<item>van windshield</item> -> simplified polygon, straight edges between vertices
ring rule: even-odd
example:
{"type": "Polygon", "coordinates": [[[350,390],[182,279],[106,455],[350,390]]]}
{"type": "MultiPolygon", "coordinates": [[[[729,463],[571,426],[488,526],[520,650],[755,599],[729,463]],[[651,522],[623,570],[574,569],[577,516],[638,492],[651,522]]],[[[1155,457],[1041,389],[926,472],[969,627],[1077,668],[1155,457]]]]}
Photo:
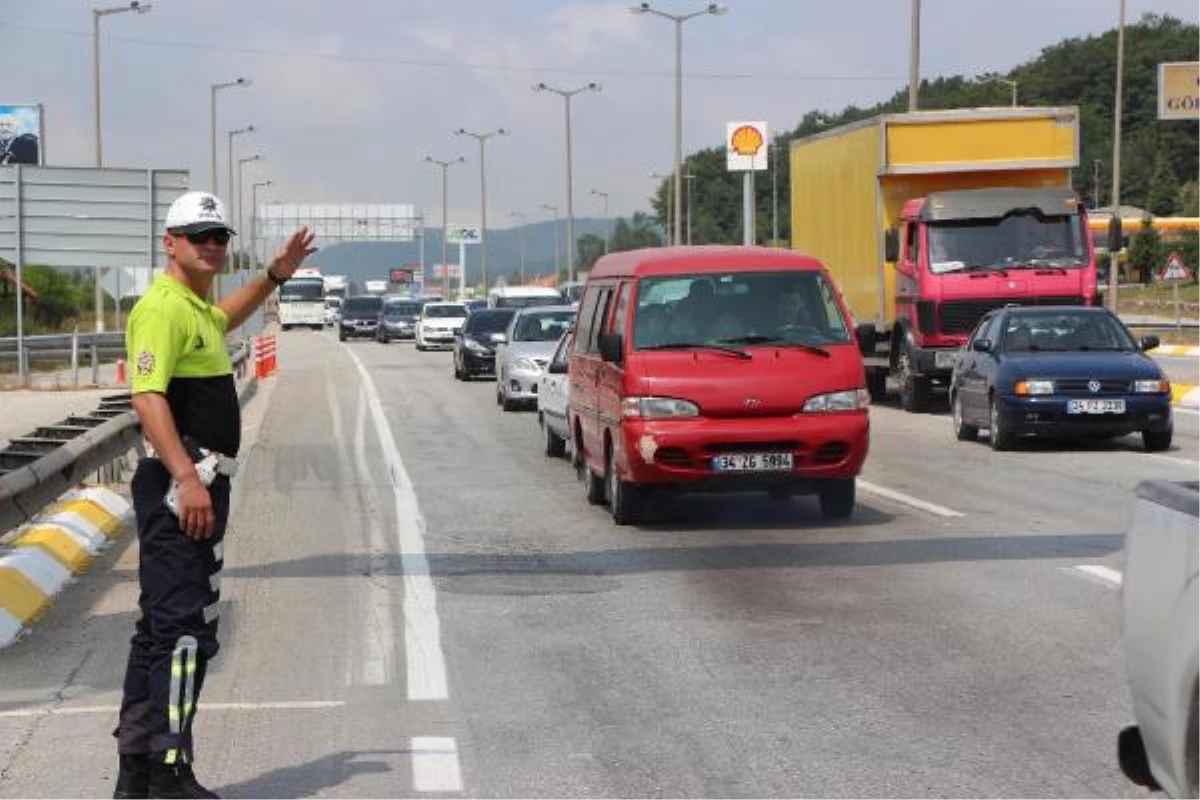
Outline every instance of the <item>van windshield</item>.
{"type": "Polygon", "coordinates": [[[634,320],[634,349],[668,349],[673,346],[717,345],[756,346],[815,346],[850,343],[851,336],[834,288],[823,273],[815,271],[773,272],[754,272],[713,273],[641,278],[638,287],[638,299],[634,320]]]}

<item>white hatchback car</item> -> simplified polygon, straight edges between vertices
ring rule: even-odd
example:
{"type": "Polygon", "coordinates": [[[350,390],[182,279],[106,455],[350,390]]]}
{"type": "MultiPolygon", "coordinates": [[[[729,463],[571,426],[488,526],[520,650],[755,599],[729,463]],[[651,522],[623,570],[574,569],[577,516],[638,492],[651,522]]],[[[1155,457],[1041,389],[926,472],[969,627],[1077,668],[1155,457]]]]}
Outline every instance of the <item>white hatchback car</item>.
{"type": "Polygon", "coordinates": [[[425,304],[417,321],[415,337],[416,350],[441,349],[453,348],[455,341],[454,332],[461,329],[469,313],[465,305],[460,303],[440,302],[431,302],[425,304]]]}
{"type": "Polygon", "coordinates": [[[570,387],[568,376],[569,350],[572,339],[571,329],[562,335],[545,371],[541,375],[537,397],[538,420],[544,435],[544,453],[550,457],[562,457],[565,452],[565,443],[570,440],[567,411],[570,387]]]}

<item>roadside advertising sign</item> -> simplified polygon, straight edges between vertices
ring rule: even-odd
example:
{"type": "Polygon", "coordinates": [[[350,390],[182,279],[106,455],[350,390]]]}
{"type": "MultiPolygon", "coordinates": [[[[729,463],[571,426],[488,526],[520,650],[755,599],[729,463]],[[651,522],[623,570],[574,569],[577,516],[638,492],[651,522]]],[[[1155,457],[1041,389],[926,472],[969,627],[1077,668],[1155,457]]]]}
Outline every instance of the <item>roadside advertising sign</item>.
{"type": "Polygon", "coordinates": [[[450,244],[479,244],[482,240],[482,233],[480,227],[471,225],[454,225],[447,228],[447,242],[450,244]]]}
{"type": "Polygon", "coordinates": [[[761,171],[769,168],[768,157],[768,136],[767,123],[763,121],[727,123],[726,146],[728,171],[761,171]]]}
{"type": "Polygon", "coordinates": [[[0,105],[0,164],[14,164],[41,165],[44,160],[43,151],[42,108],[41,104],[26,104],[24,105],[0,105]]]}
{"type": "Polygon", "coordinates": [[[408,284],[413,282],[414,274],[414,270],[409,268],[390,269],[389,278],[390,282],[396,284],[408,284]]]}
{"type": "Polygon", "coordinates": [[[1159,63],[1158,80],[1158,119],[1163,120],[1200,120],[1200,62],[1159,63]]]}

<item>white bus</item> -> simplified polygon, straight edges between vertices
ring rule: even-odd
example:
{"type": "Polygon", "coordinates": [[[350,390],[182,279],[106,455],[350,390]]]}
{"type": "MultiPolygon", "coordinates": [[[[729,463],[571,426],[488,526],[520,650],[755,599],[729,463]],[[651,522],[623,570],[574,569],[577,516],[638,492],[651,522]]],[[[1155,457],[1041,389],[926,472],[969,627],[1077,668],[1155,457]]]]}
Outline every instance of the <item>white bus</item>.
{"type": "Polygon", "coordinates": [[[492,308],[520,308],[538,306],[561,305],[566,302],[562,294],[558,290],[547,287],[525,286],[497,287],[490,290],[488,297],[488,305],[492,308]]]}
{"type": "Polygon", "coordinates": [[[304,326],[323,331],[325,324],[325,283],[318,269],[299,269],[281,288],[279,294],[279,321],[282,329],[286,331],[295,326],[304,326]]]}

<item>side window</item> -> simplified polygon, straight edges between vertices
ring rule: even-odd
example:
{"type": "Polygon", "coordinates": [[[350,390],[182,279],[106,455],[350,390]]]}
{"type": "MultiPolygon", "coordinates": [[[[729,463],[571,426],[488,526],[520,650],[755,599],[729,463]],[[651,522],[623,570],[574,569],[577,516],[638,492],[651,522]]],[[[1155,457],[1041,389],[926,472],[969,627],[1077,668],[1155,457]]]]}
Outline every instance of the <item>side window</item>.
{"type": "Polygon", "coordinates": [[[997,327],[996,322],[998,318],[995,314],[983,319],[979,324],[971,338],[972,342],[985,339],[989,339],[994,343],[996,340],[995,335],[997,327]]]}
{"type": "Polygon", "coordinates": [[[919,226],[910,222],[905,227],[906,234],[905,247],[905,261],[915,269],[918,262],[919,249],[918,245],[919,239],[919,226]]]}
{"type": "Polygon", "coordinates": [[[574,352],[583,353],[588,351],[587,344],[600,295],[600,288],[594,285],[586,293],[581,303],[577,319],[574,352]]]}
{"type": "Polygon", "coordinates": [[[612,325],[611,332],[620,334],[624,336],[626,332],[626,326],[629,310],[629,303],[633,285],[632,281],[625,281],[620,287],[618,296],[612,325]]]}
{"type": "Polygon", "coordinates": [[[611,305],[610,301],[613,293],[612,287],[601,287],[597,294],[597,303],[593,320],[587,333],[586,352],[591,353],[598,352],[598,340],[606,322],[611,305]]]}
{"type": "Polygon", "coordinates": [[[569,346],[571,338],[569,333],[564,336],[556,349],[551,361],[551,366],[562,367],[566,366],[568,360],[569,346]]]}

